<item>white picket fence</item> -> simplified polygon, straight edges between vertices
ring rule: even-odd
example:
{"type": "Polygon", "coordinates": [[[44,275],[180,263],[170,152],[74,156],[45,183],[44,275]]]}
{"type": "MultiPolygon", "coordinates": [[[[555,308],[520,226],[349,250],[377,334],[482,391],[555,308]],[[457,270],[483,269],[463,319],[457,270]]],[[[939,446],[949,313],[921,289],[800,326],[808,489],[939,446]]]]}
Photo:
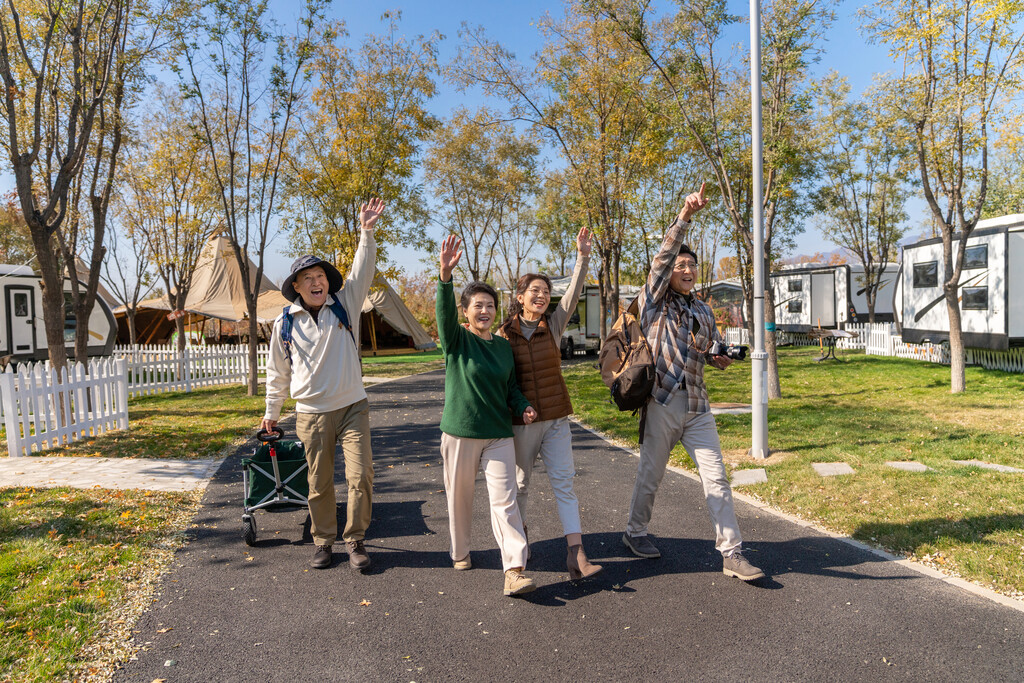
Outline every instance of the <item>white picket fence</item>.
{"type": "Polygon", "coordinates": [[[87,368],[81,363],[73,364],[59,372],[45,364],[21,365],[16,373],[10,365],[0,376],[0,397],[9,455],[20,456],[36,451],[57,447],[81,439],[90,438],[112,429],[128,429],[128,390],[126,361],[106,358],[91,360],[87,368]]]}
{"type": "MultiPolygon", "coordinates": [[[[950,364],[949,346],[944,344],[911,344],[903,342],[896,326],[890,323],[846,325],[844,329],[858,332],[857,338],[837,340],[837,347],[843,349],[863,349],[867,355],[873,355],[905,358],[943,364],[950,364]]],[[[1013,348],[1006,351],[998,351],[968,348],[966,352],[966,364],[1010,372],[1024,373],[1024,348],[1013,348]]],[[[779,333],[780,342],[795,345],[818,345],[817,340],[812,340],[805,334],[779,333]]],[[[749,336],[745,328],[726,328],[725,339],[731,343],[749,344],[749,336]]]]}
{"type": "MultiPolygon", "coordinates": [[[[243,383],[248,382],[248,347],[244,345],[204,346],[187,346],[180,354],[174,345],[148,345],[115,347],[114,356],[126,360],[128,368],[128,386],[130,396],[147,395],[171,391],[189,391],[202,387],[243,383]]],[[[265,376],[270,347],[262,345],[257,347],[257,376],[265,376]]]]}

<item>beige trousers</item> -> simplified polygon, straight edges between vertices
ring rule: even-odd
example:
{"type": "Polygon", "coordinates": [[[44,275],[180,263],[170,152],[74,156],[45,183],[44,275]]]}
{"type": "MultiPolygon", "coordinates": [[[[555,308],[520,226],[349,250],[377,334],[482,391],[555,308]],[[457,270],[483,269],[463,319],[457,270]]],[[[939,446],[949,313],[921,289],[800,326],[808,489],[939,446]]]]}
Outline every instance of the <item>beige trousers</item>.
{"type": "Polygon", "coordinates": [[[573,485],[575,474],[569,418],[563,417],[558,419],[541,421],[526,425],[513,425],[517,469],[518,491],[518,506],[525,525],[528,491],[534,465],[538,455],[544,463],[556,502],[556,506],[565,535],[581,532],[579,505],[573,485]]]}
{"type": "Polygon", "coordinates": [[[652,401],[648,402],[646,424],[635,486],[631,503],[627,531],[632,536],[645,536],[653,509],[655,495],[665,473],[671,450],[677,442],[682,444],[696,465],[703,485],[708,511],[716,533],[716,547],[725,557],[740,548],[742,540],[734,510],[733,498],[722,456],[719,437],[713,414],[709,412],[697,414],[688,412],[686,392],[678,392],[666,407],[652,401]]]}
{"type": "Polygon", "coordinates": [[[340,441],[345,465],[345,475],[348,486],[347,521],[343,535],[345,541],[363,540],[371,519],[373,472],[369,422],[369,406],[367,398],[341,409],[326,413],[296,413],[296,434],[304,446],[308,465],[309,503],[312,536],[316,545],[332,545],[337,539],[337,501],[334,483],[336,447],[340,441]]]}
{"type": "Polygon", "coordinates": [[[526,565],[527,545],[522,522],[516,500],[516,476],[515,451],[512,438],[492,439],[479,439],[455,437],[442,432],[441,451],[444,468],[444,480],[448,506],[451,547],[450,555],[453,560],[462,560],[470,553],[470,546],[473,494],[477,471],[483,469],[489,500],[492,531],[501,553],[503,569],[522,568],[526,565]]]}

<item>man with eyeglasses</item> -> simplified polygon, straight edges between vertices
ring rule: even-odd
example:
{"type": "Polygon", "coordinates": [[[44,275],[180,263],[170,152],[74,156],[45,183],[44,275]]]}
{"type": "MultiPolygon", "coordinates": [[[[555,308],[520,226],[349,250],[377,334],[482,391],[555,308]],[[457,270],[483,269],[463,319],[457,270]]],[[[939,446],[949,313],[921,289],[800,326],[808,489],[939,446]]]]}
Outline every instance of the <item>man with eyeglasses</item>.
{"type": "Polygon", "coordinates": [[[708,351],[720,338],[711,306],[693,296],[692,291],[698,279],[697,256],[684,242],[692,216],[707,205],[702,184],[699,192],[690,194],[678,216],[668,229],[645,284],[639,295],[639,320],[656,360],[656,379],[651,399],[647,405],[640,460],[623,543],[639,558],[658,558],[662,554],[650,539],[648,529],[657,490],[665,473],[671,450],[677,442],[682,444],[696,465],[703,485],[709,513],[716,532],[716,549],[723,554],[723,574],[748,581],[764,578],[764,573],[745,558],[741,550],[741,539],[715,421],[711,411],[703,375],[706,362],[724,370],[733,360],[723,356],[709,356],[708,351]]]}

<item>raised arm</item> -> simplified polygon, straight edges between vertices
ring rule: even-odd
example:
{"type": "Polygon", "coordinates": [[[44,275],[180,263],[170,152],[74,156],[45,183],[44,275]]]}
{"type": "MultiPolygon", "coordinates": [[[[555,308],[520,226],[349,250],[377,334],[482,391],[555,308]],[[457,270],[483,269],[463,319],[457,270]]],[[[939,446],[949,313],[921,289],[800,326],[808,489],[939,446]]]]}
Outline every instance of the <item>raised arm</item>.
{"type": "Polygon", "coordinates": [[[585,284],[591,250],[591,233],[586,227],[582,227],[577,236],[577,258],[569,287],[556,308],[551,314],[549,321],[552,335],[558,340],[564,333],[569,319],[577,306],[579,298],[585,284]]]}
{"type": "Polygon", "coordinates": [[[460,328],[452,280],[453,271],[462,256],[461,241],[456,235],[450,235],[443,240],[439,255],[439,276],[435,309],[440,340],[446,352],[450,348],[449,344],[457,339],[460,328]]]}
{"type": "Polygon", "coordinates": [[[360,218],[361,230],[360,241],[349,273],[343,288],[343,303],[350,315],[357,318],[371,287],[376,272],[376,246],[374,232],[374,227],[385,207],[384,202],[378,198],[372,198],[370,202],[361,205],[360,218]]]}
{"type": "Polygon", "coordinates": [[[705,207],[709,201],[704,196],[705,183],[702,183],[699,192],[691,193],[686,199],[683,207],[676,218],[667,230],[661,246],[652,263],[647,283],[648,296],[651,303],[659,301],[667,294],[676,257],[681,246],[685,241],[689,229],[692,216],[705,207]]]}

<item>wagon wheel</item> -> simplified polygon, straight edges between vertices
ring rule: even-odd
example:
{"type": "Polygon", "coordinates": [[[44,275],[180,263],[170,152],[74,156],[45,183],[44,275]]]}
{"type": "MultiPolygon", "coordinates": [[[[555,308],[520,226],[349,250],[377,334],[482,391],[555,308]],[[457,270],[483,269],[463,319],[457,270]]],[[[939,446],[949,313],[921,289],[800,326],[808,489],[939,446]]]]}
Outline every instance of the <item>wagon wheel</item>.
{"type": "Polygon", "coordinates": [[[242,533],[242,537],[247,546],[253,546],[255,543],[257,532],[254,516],[247,515],[243,516],[242,533]]]}

